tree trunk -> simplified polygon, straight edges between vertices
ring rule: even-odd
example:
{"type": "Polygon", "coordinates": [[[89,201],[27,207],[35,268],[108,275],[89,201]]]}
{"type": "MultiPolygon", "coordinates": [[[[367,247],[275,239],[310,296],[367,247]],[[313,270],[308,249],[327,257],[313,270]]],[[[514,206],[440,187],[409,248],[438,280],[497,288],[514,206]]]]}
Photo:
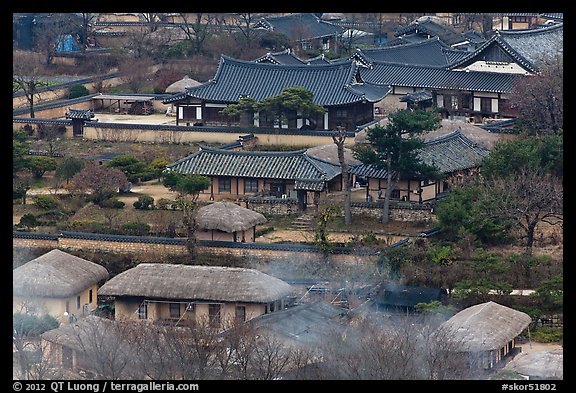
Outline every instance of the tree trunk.
{"type": "Polygon", "coordinates": [[[340,163],[342,175],[342,180],[344,196],[344,213],[345,225],[349,226],[352,222],[351,207],[351,196],[348,166],[345,160],[344,144],[346,139],[345,132],[344,130],[338,130],[333,136],[333,140],[337,147],[339,163],[340,163]]]}
{"type": "Polygon", "coordinates": [[[386,225],[389,221],[390,209],[390,201],[392,192],[394,187],[392,175],[391,164],[390,160],[388,160],[387,177],[387,183],[384,202],[383,210],[381,218],[381,222],[386,225]]]}

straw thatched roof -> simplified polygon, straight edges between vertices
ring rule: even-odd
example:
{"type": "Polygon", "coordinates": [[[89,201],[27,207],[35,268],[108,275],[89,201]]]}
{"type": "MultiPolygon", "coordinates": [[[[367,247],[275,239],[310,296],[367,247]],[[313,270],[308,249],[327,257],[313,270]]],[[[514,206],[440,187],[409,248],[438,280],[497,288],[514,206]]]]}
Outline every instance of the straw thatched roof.
{"type": "Polygon", "coordinates": [[[563,349],[557,349],[553,350],[545,350],[519,354],[505,366],[505,368],[519,373],[528,376],[532,379],[563,379],[563,349]]]}
{"type": "Polygon", "coordinates": [[[243,302],[266,303],[280,299],[292,293],[292,288],[288,283],[254,269],[224,267],[151,263],[141,263],[135,267],[117,275],[104,284],[98,291],[99,295],[120,297],[125,296],[164,299],[197,300],[204,300],[228,302],[243,302]]]}
{"type": "Polygon", "coordinates": [[[13,296],[67,297],[75,295],[89,287],[109,277],[107,269],[100,265],[72,255],[57,249],[55,249],[13,270],[13,296]]]}
{"type": "Polygon", "coordinates": [[[469,307],[457,313],[441,325],[440,329],[446,329],[450,334],[450,339],[459,344],[462,350],[472,352],[494,350],[501,348],[527,328],[531,321],[531,317],[527,314],[499,304],[491,301],[469,307]]]}
{"type": "Polygon", "coordinates": [[[188,77],[188,75],[185,75],[182,79],[175,82],[168,86],[165,90],[166,93],[178,93],[185,92],[187,88],[197,86],[201,84],[201,83],[195,80],[188,77]]]}
{"type": "Polygon", "coordinates": [[[198,210],[196,218],[199,229],[218,230],[230,233],[238,231],[243,231],[251,228],[257,225],[268,222],[264,215],[231,202],[216,202],[203,207],[198,210]]]}

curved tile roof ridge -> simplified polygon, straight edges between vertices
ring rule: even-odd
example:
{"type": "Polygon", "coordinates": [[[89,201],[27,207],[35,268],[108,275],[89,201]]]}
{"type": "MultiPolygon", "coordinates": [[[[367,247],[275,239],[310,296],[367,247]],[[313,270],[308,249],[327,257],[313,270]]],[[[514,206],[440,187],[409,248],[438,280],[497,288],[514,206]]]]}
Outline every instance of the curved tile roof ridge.
{"type": "Polygon", "coordinates": [[[255,150],[249,151],[245,150],[241,151],[237,150],[230,150],[217,148],[207,147],[201,147],[201,151],[207,151],[207,152],[224,154],[233,155],[249,155],[256,156],[254,155],[275,156],[292,156],[301,155],[305,153],[306,149],[295,150],[289,151],[263,151],[255,150]]]}

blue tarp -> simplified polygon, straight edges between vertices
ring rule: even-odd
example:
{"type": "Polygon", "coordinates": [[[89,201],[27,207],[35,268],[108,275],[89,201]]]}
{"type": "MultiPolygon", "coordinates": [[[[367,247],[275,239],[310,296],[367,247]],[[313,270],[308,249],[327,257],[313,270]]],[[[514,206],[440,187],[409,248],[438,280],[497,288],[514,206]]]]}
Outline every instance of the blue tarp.
{"type": "Polygon", "coordinates": [[[72,51],[76,51],[80,50],[76,44],[72,36],[73,35],[68,34],[58,40],[57,51],[59,52],[72,51]]]}

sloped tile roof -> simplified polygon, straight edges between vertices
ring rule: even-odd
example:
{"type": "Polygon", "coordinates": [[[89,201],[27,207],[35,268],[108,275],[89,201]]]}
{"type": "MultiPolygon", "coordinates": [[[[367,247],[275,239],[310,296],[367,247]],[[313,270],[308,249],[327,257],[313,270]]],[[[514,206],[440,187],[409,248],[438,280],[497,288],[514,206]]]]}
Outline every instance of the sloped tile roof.
{"type": "Polygon", "coordinates": [[[487,92],[504,93],[510,92],[519,75],[492,72],[470,71],[461,71],[429,66],[386,63],[374,61],[369,67],[361,67],[358,72],[364,82],[386,85],[412,87],[426,89],[444,89],[467,90],[487,92]]]}
{"type": "Polygon", "coordinates": [[[343,28],[334,24],[322,20],[312,13],[297,14],[284,16],[262,18],[255,26],[269,29],[269,30],[283,34],[294,40],[299,41],[309,39],[338,35],[343,32],[343,28]]]}
{"type": "Polygon", "coordinates": [[[426,34],[432,36],[437,36],[441,41],[450,46],[467,41],[466,37],[449,26],[438,23],[430,19],[425,19],[421,20],[418,20],[396,31],[394,36],[398,37],[413,34],[426,34]]]}
{"type": "Polygon", "coordinates": [[[254,62],[259,63],[286,64],[289,65],[303,65],[306,63],[297,57],[290,49],[286,49],[286,50],[278,52],[270,52],[254,60],[254,62]]]}
{"type": "Polygon", "coordinates": [[[79,119],[88,120],[92,119],[95,115],[94,112],[89,109],[87,110],[76,109],[70,108],[66,113],[66,118],[71,119],[79,119]]]}
{"type": "Polygon", "coordinates": [[[324,182],[330,180],[339,175],[341,171],[339,165],[334,165],[314,158],[307,155],[305,150],[285,152],[234,151],[217,149],[204,148],[166,167],[169,169],[183,174],[192,173],[207,176],[221,176],[296,180],[296,189],[319,190],[324,189],[324,182]]]}
{"type": "Polygon", "coordinates": [[[177,94],[162,101],[168,103],[191,97],[214,102],[234,103],[239,101],[241,97],[249,96],[257,101],[281,94],[284,88],[296,86],[301,86],[313,93],[313,102],[323,106],[345,105],[366,100],[373,102],[378,101],[386,96],[390,90],[388,85],[356,83],[355,79],[357,68],[356,63],[350,60],[344,60],[328,64],[314,65],[286,65],[237,60],[226,56],[222,56],[214,78],[200,86],[188,88],[185,93],[177,94]]]}
{"type": "Polygon", "coordinates": [[[437,37],[433,37],[419,42],[378,48],[366,49],[358,49],[356,55],[361,56],[367,59],[380,62],[421,65],[440,66],[445,66],[467,55],[468,52],[461,50],[452,50],[437,37]]]}
{"type": "Polygon", "coordinates": [[[524,68],[531,72],[537,72],[543,58],[563,52],[563,23],[538,29],[521,30],[501,31],[497,30],[492,37],[474,51],[452,64],[450,68],[454,69],[469,64],[479,58],[483,52],[487,51],[492,45],[497,45],[514,60],[524,68]]]}
{"type": "MultiPolygon", "coordinates": [[[[451,173],[458,170],[462,170],[480,166],[484,158],[489,152],[489,150],[475,143],[466,137],[461,131],[457,129],[451,133],[426,141],[424,147],[420,150],[418,155],[421,160],[429,165],[435,165],[441,173],[446,174],[451,173]]],[[[384,169],[379,169],[369,165],[361,164],[350,168],[350,172],[362,176],[376,178],[386,178],[387,171],[384,169]]]]}

